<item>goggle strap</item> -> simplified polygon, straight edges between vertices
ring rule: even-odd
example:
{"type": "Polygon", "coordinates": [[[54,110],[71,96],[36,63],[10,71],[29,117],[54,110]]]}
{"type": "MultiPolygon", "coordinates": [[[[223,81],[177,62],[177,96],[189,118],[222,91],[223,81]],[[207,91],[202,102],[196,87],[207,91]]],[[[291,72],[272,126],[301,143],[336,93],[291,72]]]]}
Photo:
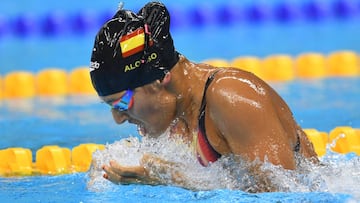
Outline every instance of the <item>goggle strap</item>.
{"type": "Polygon", "coordinates": [[[132,107],[134,103],[134,97],[131,97],[131,98],[128,104],[128,109],[132,108],[132,107]]]}

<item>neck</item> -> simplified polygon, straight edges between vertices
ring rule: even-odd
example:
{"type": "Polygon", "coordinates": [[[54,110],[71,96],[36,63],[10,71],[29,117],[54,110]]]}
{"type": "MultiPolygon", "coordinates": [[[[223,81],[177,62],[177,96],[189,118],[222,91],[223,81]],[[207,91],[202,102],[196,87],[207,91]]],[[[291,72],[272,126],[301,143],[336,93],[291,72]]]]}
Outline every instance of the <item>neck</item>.
{"type": "Polygon", "coordinates": [[[202,97],[205,81],[209,72],[209,67],[201,64],[196,64],[189,61],[181,55],[179,62],[172,68],[171,73],[172,77],[170,85],[168,87],[169,91],[176,95],[177,99],[176,110],[177,108],[176,118],[183,123],[179,127],[186,127],[188,134],[193,132],[197,130],[198,124],[198,116],[201,103],[202,97]]]}

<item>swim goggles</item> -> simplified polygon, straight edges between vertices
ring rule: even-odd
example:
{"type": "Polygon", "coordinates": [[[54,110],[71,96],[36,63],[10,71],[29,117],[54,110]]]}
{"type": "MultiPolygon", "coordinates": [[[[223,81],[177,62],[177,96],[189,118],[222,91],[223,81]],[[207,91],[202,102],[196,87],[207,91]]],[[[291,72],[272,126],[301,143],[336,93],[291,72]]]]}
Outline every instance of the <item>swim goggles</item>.
{"type": "Polygon", "coordinates": [[[132,107],[134,102],[134,100],[133,96],[134,92],[131,90],[126,90],[125,94],[119,99],[112,102],[111,107],[114,109],[119,111],[120,112],[126,111],[132,107]]]}

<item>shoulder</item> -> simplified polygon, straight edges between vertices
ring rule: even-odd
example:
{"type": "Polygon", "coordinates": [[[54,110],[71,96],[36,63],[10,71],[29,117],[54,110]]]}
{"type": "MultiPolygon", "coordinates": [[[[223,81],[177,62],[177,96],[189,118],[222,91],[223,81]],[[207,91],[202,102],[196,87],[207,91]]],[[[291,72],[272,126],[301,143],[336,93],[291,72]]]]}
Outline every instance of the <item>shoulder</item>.
{"type": "Polygon", "coordinates": [[[223,101],[234,102],[235,97],[240,95],[244,98],[248,98],[264,97],[271,88],[262,80],[256,76],[252,73],[238,69],[230,68],[221,69],[214,74],[214,78],[207,91],[207,98],[209,102],[216,104],[219,100],[223,101]]]}
{"type": "MultiPolygon", "coordinates": [[[[216,74],[206,93],[206,98],[207,110],[211,119],[218,128],[223,131],[230,125],[238,125],[241,123],[247,125],[250,118],[256,120],[258,115],[264,114],[272,104],[271,93],[272,91],[270,87],[263,81],[251,73],[239,70],[229,69],[224,69],[216,74]]],[[[244,130],[246,126],[241,126],[244,130]]],[[[232,126],[235,128],[239,127],[232,126]]]]}
{"type": "Polygon", "coordinates": [[[206,95],[207,113],[209,121],[219,136],[228,141],[234,143],[233,146],[238,146],[238,139],[242,139],[254,131],[251,127],[256,123],[263,122],[262,115],[266,114],[266,111],[271,104],[271,100],[268,95],[270,90],[266,83],[251,73],[245,71],[234,69],[221,69],[215,76],[213,81],[209,86],[206,95]]]}

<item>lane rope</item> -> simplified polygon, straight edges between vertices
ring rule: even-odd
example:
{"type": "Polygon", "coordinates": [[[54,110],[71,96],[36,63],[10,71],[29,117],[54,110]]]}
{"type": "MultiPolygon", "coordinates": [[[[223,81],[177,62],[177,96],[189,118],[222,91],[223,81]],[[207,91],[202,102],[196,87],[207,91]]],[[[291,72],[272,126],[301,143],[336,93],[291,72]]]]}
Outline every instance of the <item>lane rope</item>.
{"type": "MultiPolygon", "coordinates": [[[[215,58],[202,61],[203,63],[207,63],[217,67],[233,67],[242,69],[253,73],[266,81],[285,82],[291,81],[295,79],[322,79],[330,77],[358,77],[360,74],[360,57],[356,52],[348,50],[339,50],[326,55],[320,53],[308,52],[295,56],[284,54],[275,54],[262,58],[255,56],[240,56],[231,60],[227,60],[219,58],[215,58]]],[[[69,71],[59,68],[46,68],[36,73],[28,71],[13,71],[8,73],[3,76],[0,75],[0,98],[27,98],[37,96],[62,96],[83,94],[88,95],[97,95],[92,86],[87,65],[81,67],[77,67],[69,71]]]]}
{"type": "MultiPolygon", "coordinates": [[[[272,22],[287,23],[299,21],[316,22],[332,19],[356,19],[360,14],[360,8],[357,0],[335,0],[327,1],[310,0],[301,2],[291,1],[278,1],[276,2],[258,1],[246,4],[239,1],[226,1],[219,4],[211,4],[199,3],[189,6],[180,6],[176,3],[168,3],[167,6],[172,16],[172,28],[180,30],[189,27],[198,27],[217,24],[219,25],[239,23],[245,23],[256,24],[264,22],[272,22]]],[[[59,10],[43,14],[36,14],[25,12],[19,14],[15,16],[8,16],[0,17],[0,38],[7,36],[16,36],[20,38],[30,37],[36,35],[41,35],[47,37],[54,37],[63,36],[67,34],[83,35],[85,33],[93,32],[97,29],[105,22],[112,17],[116,8],[116,4],[113,8],[105,9],[100,11],[96,10],[82,10],[74,12],[59,10]]],[[[140,8],[133,8],[134,12],[140,8]]]]}
{"type": "MultiPolygon", "coordinates": [[[[83,143],[71,149],[62,147],[55,145],[50,145],[44,146],[36,151],[35,161],[33,163],[32,152],[30,149],[18,147],[7,148],[0,150],[0,177],[12,177],[38,175],[54,175],[67,174],[79,172],[84,172],[88,171],[92,160],[92,153],[98,150],[103,150],[106,146],[102,144],[88,143],[83,143]]],[[[320,157],[324,156],[329,150],[333,152],[341,154],[354,153],[358,156],[360,156],[360,129],[347,126],[339,126],[328,132],[324,132],[313,129],[304,129],[305,132],[309,139],[313,144],[315,151],[318,155],[320,157]]]]}

